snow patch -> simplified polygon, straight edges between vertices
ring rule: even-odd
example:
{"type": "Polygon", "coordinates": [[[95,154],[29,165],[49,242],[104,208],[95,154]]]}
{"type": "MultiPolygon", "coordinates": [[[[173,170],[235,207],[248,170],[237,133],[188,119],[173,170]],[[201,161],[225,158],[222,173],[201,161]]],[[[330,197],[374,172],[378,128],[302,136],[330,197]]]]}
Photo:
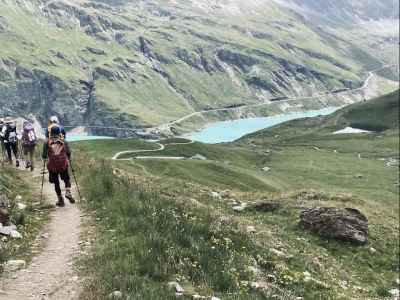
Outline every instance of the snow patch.
{"type": "Polygon", "coordinates": [[[372,131],[365,130],[349,127],[344,128],[346,129],[339,130],[335,132],[332,133],[335,134],[349,134],[366,133],[372,133],[372,131]]]}

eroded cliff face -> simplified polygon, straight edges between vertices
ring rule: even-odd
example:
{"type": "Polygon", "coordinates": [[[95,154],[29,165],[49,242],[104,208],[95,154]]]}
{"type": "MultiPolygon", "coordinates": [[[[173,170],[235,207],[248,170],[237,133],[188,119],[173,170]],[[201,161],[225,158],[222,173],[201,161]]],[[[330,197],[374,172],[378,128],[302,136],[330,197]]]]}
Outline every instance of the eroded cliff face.
{"type": "Polygon", "coordinates": [[[376,68],[385,63],[392,63],[391,56],[398,46],[390,40],[390,35],[367,36],[368,43],[358,45],[344,35],[339,35],[328,26],[317,26],[298,10],[270,1],[252,1],[248,3],[232,0],[219,4],[206,1],[124,1],[54,0],[50,1],[28,0],[22,1],[0,0],[0,114],[15,115],[35,114],[43,123],[51,114],[58,114],[65,123],[71,125],[121,126],[127,127],[146,126],[168,122],[195,111],[250,104],[299,96],[310,96],[317,92],[359,87],[365,78],[368,69],[376,68]],[[378,58],[367,53],[374,43],[388,46],[387,52],[378,58]]]}

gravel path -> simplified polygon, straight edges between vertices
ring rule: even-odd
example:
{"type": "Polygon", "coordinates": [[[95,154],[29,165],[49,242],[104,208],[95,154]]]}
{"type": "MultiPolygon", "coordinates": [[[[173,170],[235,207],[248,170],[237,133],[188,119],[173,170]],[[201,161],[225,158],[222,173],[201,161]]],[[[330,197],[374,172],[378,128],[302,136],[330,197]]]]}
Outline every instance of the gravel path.
{"type": "MultiPolygon", "coordinates": [[[[41,235],[44,239],[43,250],[32,261],[26,268],[11,274],[6,274],[5,278],[2,278],[1,287],[5,294],[0,294],[0,300],[50,299],[67,300],[78,299],[80,289],[78,283],[78,278],[75,274],[72,265],[74,256],[78,254],[81,229],[81,216],[80,211],[77,205],[70,205],[67,200],[65,208],[57,208],[51,215],[51,220],[44,230],[41,235]]],[[[46,183],[44,190],[45,200],[51,203],[56,203],[56,195],[51,184],[46,183]]],[[[34,174],[36,179],[40,178],[39,170],[34,174]]]]}
{"type": "MultiPolygon", "coordinates": [[[[167,144],[155,143],[159,148],[155,149],[145,150],[131,150],[119,152],[115,154],[112,158],[112,160],[116,160],[127,161],[133,160],[133,157],[129,158],[120,158],[120,156],[127,154],[136,154],[140,153],[157,152],[162,151],[164,150],[166,146],[177,145],[185,145],[192,144],[195,142],[191,140],[186,141],[188,142],[176,143],[171,143],[167,144]]],[[[149,159],[153,158],[157,159],[174,160],[182,160],[186,158],[184,157],[156,156],[138,156],[134,158],[137,159],[149,159]]]]}

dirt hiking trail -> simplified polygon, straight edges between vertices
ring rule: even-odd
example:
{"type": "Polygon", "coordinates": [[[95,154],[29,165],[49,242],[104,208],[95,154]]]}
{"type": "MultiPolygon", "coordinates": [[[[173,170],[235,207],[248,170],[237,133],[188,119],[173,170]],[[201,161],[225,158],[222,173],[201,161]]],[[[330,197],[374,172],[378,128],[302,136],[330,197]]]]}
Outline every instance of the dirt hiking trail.
{"type": "MultiPolygon", "coordinates": [[[[5,292],[0,295],[0,300],[15,300],[36,299],[45,300],[49,299],[66,300],[78,299],[80,290],[78,283],[79,280],[73,269],[73,258],[78,254],[81,229],[81,212],[76,204],[70,204],[66,199],[66,206],[62,208],[57,208],[51,213],[49,222],[39,236],[42,237],[42,251],[32,259],[31,263],[25,268],[13,273],[5,274],[4,278],[0,278],[1,282],[0,288],[5,292]]],[[[57,198],[52,185],[45,181],[43,194],[46,202],[55,204],[57,198]]],[[[33,174],[34,184],[40,188],[41,182],[41,177],[40,170],[36,170],[33,174]]],[[[74,197],[78,200],[75,192],[74,197]]],[[[74,184],[72,189],[75,190],[74,184]]]]}

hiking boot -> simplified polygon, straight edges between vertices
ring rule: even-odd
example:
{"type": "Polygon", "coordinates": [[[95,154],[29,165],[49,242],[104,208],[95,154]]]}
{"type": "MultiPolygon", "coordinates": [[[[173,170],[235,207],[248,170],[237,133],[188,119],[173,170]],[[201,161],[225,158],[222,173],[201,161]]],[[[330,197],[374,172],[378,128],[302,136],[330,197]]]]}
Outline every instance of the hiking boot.
{"type": "Polygon", "coordinates": [[[75,203],[75,199],[73,197],[70,189],[66,189],[65,196],[69,201],[72,205],[73,204],[75,203]]]}
{"type": "Polygon", "coordinates": [[[20,165],[19,160],[16,160],[16,167],[18,168],[20,165]]]}
{"type": "Polygon", "coordinates": [[[28,161],[26,161],[25,168],[27,169],[31,168],[31,163],[28,161]]]}
{"type": "Polygon", "coordinates": [[[56,204],[56,206],[60,207],[64,207],[65,205],[64,198],[60,195],[59,197],[58,195],[58,200],[56,204]]]}

